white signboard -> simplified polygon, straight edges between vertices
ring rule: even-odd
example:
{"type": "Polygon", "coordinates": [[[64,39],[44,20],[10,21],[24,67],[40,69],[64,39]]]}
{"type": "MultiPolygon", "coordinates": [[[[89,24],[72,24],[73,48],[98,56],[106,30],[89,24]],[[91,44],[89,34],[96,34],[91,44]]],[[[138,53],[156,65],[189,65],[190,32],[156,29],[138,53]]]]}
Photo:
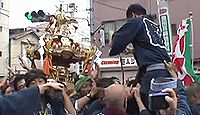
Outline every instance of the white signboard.
{"type": "MultiPolygon", "coordinates": [[[[101,62],[99,65],[100,68],[115,67],[121,67],[120,59],[118,58],[103,58],[102,57],[101,62]]],[[[126,58],[122,58],[122,66],[124,67],[137,66],[137,65],[136,61],[134,57],[130,57],[126,58]]]]}
{"type": "Polygon", "coordinates": [[[161,27],[163,37],[165,41],[165,45],[167,49],[169,55],[170,54],[171,56],[172,50],[172,36],[171,29],[171,25],[169,17],[168,2],[169,1],[163,0],[157,0],[158,9],[159,19],[160,29],[161,27]]]}

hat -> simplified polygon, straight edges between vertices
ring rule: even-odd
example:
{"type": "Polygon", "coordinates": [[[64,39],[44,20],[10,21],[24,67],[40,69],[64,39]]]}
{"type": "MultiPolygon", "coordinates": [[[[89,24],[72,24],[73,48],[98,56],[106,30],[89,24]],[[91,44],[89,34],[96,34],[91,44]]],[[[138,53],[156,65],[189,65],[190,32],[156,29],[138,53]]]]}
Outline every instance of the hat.
{"type": "Polygon", "coordinates": [[[37,69],[33,70],[31,70],[27,72],[25,76],[26,76],[26,80],[27,88],[29,86],[30,82],[37,78],[41,78],[44,79],[45,83],[47,82],[46,74],[41,70],[37,69]]]}
{"type": "Polygon", "coordinates": [[[87,76],[82,75],[78,76],[81,77],[79,79],[75,84],[75,88],[77,92],[79,91],[84,84],[86,82],[90,80],[91,80],[91,78],[87,76]]]}

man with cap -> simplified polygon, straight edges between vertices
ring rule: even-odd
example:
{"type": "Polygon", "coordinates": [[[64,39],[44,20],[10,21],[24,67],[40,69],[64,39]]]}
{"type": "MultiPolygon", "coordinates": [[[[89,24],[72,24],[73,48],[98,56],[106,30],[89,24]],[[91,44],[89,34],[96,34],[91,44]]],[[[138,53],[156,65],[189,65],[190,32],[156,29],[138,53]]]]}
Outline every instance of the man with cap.
{"type": "Polygon", "coordinates": [[[95,81],[91,80],[93,79],[87,76],[80,75],[79,77],[80,77],[78,81],[75,84],[75,88],[77,92],[77,95],[73,98],[75,99],[74,104],[75,102],[75,108],[77,112],[77,114],[82,115],[86,115],[88,106],[94,99],[95,94],[96,96],[97,90],[97,89],[95,81]]]}

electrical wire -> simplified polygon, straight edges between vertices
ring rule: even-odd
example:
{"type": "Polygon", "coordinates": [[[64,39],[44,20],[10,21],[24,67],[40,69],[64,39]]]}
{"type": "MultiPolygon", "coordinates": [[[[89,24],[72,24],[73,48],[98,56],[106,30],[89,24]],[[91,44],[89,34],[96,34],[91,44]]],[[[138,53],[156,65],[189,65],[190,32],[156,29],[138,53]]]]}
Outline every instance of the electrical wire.
{"type": "Polygon", "coordinates": [[[0,27],[5,28],[3,29],[8,29],[9,31],[9,29],[8,25],[7,27],[1,24],[0,23],[0,27]]]}
{"type": "Polygon", "coordinates": [[[0,13],[1,14],[5,16],[9,17],[9,15],[1,12],[0,13]]]}
{"type": "Polygon", "coordinates": [[[0,8],[0,10],[8,12],[10,11],[2,8],[0,8]]]}

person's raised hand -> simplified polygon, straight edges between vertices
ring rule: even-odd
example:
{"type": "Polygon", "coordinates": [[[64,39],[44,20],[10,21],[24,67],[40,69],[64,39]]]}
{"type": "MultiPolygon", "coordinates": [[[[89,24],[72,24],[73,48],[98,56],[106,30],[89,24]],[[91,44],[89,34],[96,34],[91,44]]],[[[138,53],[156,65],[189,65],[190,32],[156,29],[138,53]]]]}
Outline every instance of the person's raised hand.
{"type": "Polygon", "coordinates": [[[92,98],[95,94],[96,96],[97,91],[98,92],[96,84],[94,80],[93,79],[91,91],[90,91],[92,98]]]}
{"type": "Polygon", "coordinates": [[[134,95],[136,99],[141,98],[140,91],[141,86],[138,82],[136,86],[134,89],[135,91],[134,90],[134,95]]]}
{"type": "Polygon", "coordinates": [[[55,90],[63,91],[64,85],[60,83],[45,83],[47,84],[40,85],[38,86],[40,91],[40,94],[44,94],[45,92],[46,91],[51,88],[55,90]]]}
{"type": "Polygon", "coordinates": [[[172,111],[175,115],[177,108],[177,98],[176,94],[174,90],[169,88],[165,88],[167,89],[162,90],[162,92],[165,92],[169,94],[169,96],[165,96],[165,99],[169,105],[170,110],[171,108],[171,113],[172,111]]]}
{"type": "Polygon", "coordinates": [[[172,62],[168,62],[164,61],[166,68],[172,77],[173,77],[177,79],[178,79],[177,73],[177,69],[175,64],[172,62]]]}
{"type": "Polygon", "coordinates": [[[0,91],[6,90],[5,89],[8,85],[8,78],[6,77],[2,78],[1,77],[0,84],[0,91]]]}

